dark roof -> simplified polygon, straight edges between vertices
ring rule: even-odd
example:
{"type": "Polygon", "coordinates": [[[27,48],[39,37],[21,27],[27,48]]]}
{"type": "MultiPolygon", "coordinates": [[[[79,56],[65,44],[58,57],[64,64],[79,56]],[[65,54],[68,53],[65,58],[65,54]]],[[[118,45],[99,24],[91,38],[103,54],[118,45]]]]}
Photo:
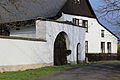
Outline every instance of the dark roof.
{"type": "Polygon", "coordinates": [[[0,0],[0,23],[6,23],[10,22],[23,21],[32,19],[40,17],[51,17],[55,16],[64,5],[67,0],[0,0]]]}
{"type": "MultiPolygon", "coordinates": [[[[90,0],[80,0],[80,2],[75,2],[75,0],[68,0],[64,6],[59,13],[58,12],[58,16],[60,16],[60,12],[62,13],[62,12],[66,14],[76,15],[79,16],[83,16],[92,18],[96,18],[99,24],[112,34],[117,38],[119,39],[119,37],[118,37],[112,32],[108,29],[102,24],[100,23],[91,5],[89,1],[90,0]]],[[[76,0],[76,1],[77,1],[78,0],[76,0]]]]}
{"type": "MultiPolygon", "coordinates": [[[[75,0],[68,0],[64,6],[62,12],[67,13],[65,14],[70,14],[74,15],[83,16],[95,18],[96,17],[93,10],[92,11],[92,7],[90,5],[88,0],[80,0],[80,2],[75,2],[75,0]]],[[[76,0],[76,1],[77,1],[78,0],[76,0]]]]}

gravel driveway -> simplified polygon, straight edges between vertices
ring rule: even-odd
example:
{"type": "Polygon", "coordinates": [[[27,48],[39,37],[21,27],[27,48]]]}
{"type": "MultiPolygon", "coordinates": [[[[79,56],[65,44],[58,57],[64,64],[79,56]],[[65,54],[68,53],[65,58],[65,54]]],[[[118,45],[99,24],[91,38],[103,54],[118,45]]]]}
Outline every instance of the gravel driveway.
{"type": "Polygon", "coordinates": [[[69,69],[68,69],[61,71],[53,76],[46,79],[34,79],[37,80],[120,80],[120,62],[113,62],[111,63],[96,64],[87,65],[76,67],[69,69]]]}

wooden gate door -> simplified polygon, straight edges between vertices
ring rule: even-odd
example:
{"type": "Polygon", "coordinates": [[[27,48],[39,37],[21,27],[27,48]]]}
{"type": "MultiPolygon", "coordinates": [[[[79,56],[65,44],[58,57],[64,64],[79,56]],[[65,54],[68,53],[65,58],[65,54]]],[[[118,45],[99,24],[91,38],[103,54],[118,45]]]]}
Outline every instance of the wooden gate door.
{"type": "Polygon", "coordinates": [[[76,54],[77,60],[77,64],[79,64],[79,60],[81,52],[81,47],[79,42],[77,45],[77,56],[76,54]]]}
{"type": "Polygon", "coordinates": [[[60,33],[56,39],[55,43],[54,44],[54,65],[63,65],[67,64],[67,60],[66,49],[66,41],[64,35],[61,34],[60,33]]]}

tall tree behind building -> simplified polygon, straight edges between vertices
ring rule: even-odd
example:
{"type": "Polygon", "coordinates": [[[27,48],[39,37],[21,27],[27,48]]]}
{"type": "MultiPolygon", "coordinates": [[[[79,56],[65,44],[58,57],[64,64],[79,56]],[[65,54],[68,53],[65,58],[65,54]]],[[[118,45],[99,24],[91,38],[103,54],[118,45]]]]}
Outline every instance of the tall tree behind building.
{"type": "Polygon", "coordinates": [[[120,27],[120,0],[98,0],[102,3],[101,6],[98,7],[96,11],[99,15],[99,18],[102,20],[106,20],[104,21],[108,23],[106,24],[110,24],[110,26],[115,27],[116,27],[116,30],[113,31],[116,35],[120,37],[120,29],[119,31],[120,27]]]}
{"type": "Polygon", "coordinates": [[[100,0],[98,1],[102,1],[103,4],[100,6],[99,7],[97,10],[98,13],[99,11],[100,15],[101,13],[100,18],[103,18],[113,25],[119,26],[120,28],[120,0],[100,0]]]}

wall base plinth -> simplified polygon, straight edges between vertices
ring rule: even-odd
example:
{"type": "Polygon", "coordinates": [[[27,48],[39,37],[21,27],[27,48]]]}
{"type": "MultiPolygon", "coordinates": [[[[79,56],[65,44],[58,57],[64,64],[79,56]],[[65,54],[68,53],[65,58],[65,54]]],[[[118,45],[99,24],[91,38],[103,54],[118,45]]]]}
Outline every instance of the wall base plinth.
{"type": "Polygon", "coordinates": [[[53,66],[53,63],[48,63],[50,64],[32,64],[22,65],[18,65],[4,66],[0,66],[0,72],[5,72],[18,71],[22,71],[30,69],[35,69],[48,66],[53,66]]]}

